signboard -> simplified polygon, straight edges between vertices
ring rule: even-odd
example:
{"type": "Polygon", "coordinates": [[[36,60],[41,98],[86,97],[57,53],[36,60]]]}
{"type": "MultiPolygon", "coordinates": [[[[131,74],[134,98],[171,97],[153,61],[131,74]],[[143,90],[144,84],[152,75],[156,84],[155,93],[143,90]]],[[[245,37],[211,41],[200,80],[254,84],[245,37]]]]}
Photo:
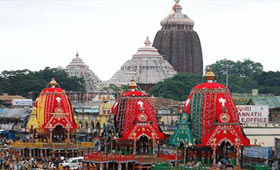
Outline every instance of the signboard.
{"type": "Polygon", "coordinates": [[[33,102],[32,99],[13,99],[12,101],[12,105],[23,106],[32,106],[33,102]]]}
{"type": "Polygon", "coordinates": [[[160,115],[169,114],[171,113],[170,110],[166,110],[168,109],[164,110],[158,110],[158,114],[160,115]]]}
{"type": "Polygon", "coordinates": [[[235,106],[237,107],[239,114],[239,119],[240,123],[245,123],[243,124],[250,123],[268,123],[269,115],[269,107],[266,105],[239,105],[235,106]]]}
{"type": "Polygon", "coordinates": [[[255,158],[271,158],[272,156],[272,147],[266,147],[254,146],[252,147],[244,147],[243,154],[243,156],[255,158]]]}

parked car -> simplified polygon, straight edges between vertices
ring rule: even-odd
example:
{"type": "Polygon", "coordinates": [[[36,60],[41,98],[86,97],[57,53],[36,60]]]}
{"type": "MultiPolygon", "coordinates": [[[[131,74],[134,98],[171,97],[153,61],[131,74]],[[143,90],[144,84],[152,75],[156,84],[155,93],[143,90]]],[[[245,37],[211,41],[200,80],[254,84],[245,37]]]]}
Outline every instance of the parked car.
{"type": "Polygon", "coordinates": [[[82,163],[83,157],[72,157],[74,158],[70,158],[62,163],[61,163],[63,167],[63,168],[67,168],[67,167],[72,170],[78,169],[82,167],[82,163]]]}

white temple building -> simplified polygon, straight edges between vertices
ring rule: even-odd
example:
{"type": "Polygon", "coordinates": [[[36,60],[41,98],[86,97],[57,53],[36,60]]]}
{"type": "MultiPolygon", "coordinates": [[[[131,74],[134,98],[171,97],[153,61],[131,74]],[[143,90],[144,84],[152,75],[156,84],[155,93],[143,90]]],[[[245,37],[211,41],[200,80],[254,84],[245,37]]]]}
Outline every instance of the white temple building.
{"type": "Polygon", "coordinates": [[[66,70],[70,76],[75,76],[84,79],[86,88],[86,92],[93,92],[97,90],[101,81],[89,67],[89,66],[86,65],[79,56],[78,51],[75,58],[73,58],[69,65],[66,66],[66,70]]]}
{"type": "Polygon", "coordinates": [[[122,65],[120,70],[117,71],[107,83],[109,84],[124,85],[128,85],[133,78],[136,82],[143,90],[148,91],[152,87],[159,82],[164,80],[164,79],[172,77],[177,74],[177,73],[169,63],[167,60],[166,60],[159,54],[157,49],[151,46],[151,43],[148,37],[144,43],[146,47],[139,48],[136,54],[133,55],[132,59],[127,61],[122,65]]]}

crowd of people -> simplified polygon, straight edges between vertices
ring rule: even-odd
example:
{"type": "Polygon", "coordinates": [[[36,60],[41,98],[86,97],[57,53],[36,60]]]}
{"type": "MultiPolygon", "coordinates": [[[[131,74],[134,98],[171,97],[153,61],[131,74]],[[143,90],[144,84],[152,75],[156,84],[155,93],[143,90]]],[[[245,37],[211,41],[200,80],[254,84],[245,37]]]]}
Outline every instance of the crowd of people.
{"type": "Polygon", "coordinates": [[[63,166],[61,164],[63,161],[63,157],[61,158],[39,158],[41,159],[29,158],[21,157],[19,153],[17,152],[13,152],[9,150],[8,145],[4,144],[6,145],[2,146],[0,153],[0,169],[3,170],[64,170],[63,166]]]}

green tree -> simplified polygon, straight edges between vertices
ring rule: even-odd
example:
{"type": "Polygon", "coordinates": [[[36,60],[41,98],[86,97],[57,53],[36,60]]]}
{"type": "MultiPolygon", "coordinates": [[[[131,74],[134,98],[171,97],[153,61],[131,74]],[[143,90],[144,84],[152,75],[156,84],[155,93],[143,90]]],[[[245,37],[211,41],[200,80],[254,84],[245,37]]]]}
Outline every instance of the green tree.
{"type": "Polygon", "coordinates": [[[185,100],[188,96],[192,88],[196,85],[202,82],[203,78],[200,74],[186,73],[180,73],[171,78],[165,79],[164,81],[160,82],[154,87],[152,89],[151,88],[149,93],[150,95],[159,96],[166,98],[172,99],[176,100],[181,101],[185,100]]]}
{"type": "Polygon", "coordinates": [[[8,81],[2,77],[1,76],[0,74],[0,94],[4,93],[8,93],[8,92],[10,85],[8,81]]]}
{"type": "Polygon", "coordinates": [[[56,80],[64,90],[69,91],[85,91],[85,89],[84,80],[76,77],[69,77],[67,73],[64,69],[60,68],[51,68],[47,67],[43,70],[33,72],[29,70],[25,69],[24,70],[8,71],[3,71],[0,76],[0,80],[1,93],[8,93],[12,95],[17,95],[28,96],[32,95],[33,97],[37,97],[41,90],[47,86],[48,82],[50,82],[51,78],[56,78],[56,80]]]}
{"type": "Polygon", "coordinates": [[[256,81],[258,86],[259,92],[264,94],[269,93],[276,95],[280,95],[280,73],[279,71],[273,72],[274,71],[270,71],[268,72],[262,72],[261,74],[254,77],[256,81]]]}
{"type": "Polygon", "coordinates": [[[211,67],[217,78],[218,82],[222,84],[226,84],[227,79],[226,81],[228,75],[228,85],[229,89],[233,92],[240,93],[250,93],[252,89],[257,88],[258,85],[255,79],[256,76],[261,75],[263,71],[263,67],[261,63],[255,62],[252,61],[248,59],[244,59],[243,61],[239,61],[235,62],[227,59],[222,59],[224,60],[220,60],[213,64],[206,66],[206,68],[207,68],[211,67]]]}
{"type": "Polygon", "coordinates": [[[119,96],[122,91],[122,89],[116,85],[114,84],[109,84],[109,86],[105,87],[104,86],[102,90],[107,91],[105,92],[113,93],[115,97],[119,96]]]}
{"type": "Polygon", "coordinates": [[[253,90],[251,89],[257,88],[257,82],[251,78],[249,77],[241,77],[237,75],[229,75],[229,81],[230,79],[229,86],[228,88],[232,91],[230,92],[241,93],[249,93],[253,90]]]}
{"type": "Polygon", "coordinates": [[[220,60],[213,64],[206,66],[206,68],[207,68],[211,67],[216,76],[218,81],[223,84],[227,83],[226,82],[226,75],[228,72],[228,75],[235,75],[241,77],[248,77],[253,78],[258,75],[260,75],[263,71],[263,67],[261,63],[255,62],[252,61],[248,59],[244,59],[244,61],[239,61],[235,62],[227,59],[222,59],[224,60],[220,60]]]}

